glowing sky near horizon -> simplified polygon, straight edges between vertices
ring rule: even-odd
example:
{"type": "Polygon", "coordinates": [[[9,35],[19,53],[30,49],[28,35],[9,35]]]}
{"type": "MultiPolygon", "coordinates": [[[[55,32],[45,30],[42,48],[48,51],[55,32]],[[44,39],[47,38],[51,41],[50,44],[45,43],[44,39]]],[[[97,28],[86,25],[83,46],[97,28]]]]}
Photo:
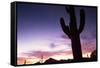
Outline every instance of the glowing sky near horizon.
{"type": "MultiPolygon", "coordinates": [[[[63,32],[60,25],[60,21],[59,21],[61,17],[63,17],[67,26],[69,23],[69,16],[67,12],[66,14],[65,6],[58,6],[54,5],[50,6],[46,5],[22,4],[17,4],[17,48],[18,46],[17,51],[18,58],[23,58],[23,59],[25,58],[29,59],[34,57],[36,59],[37,57],[37,60],[32,60],[35,62],[39,61],[39,60],[41,57],[41,55],[45,56],[46,59],[50,57],[52,57],[56,59],[66,59],[73,58],[72,53],[71,45],[71,41],[63,32]]],[[[79,15],[79,10],[82,8],[85,10],[86,16],[86,21],[84,29],[80,36],[81,40],[82,50],[83,55],[85,55],[89,54],[94,50],[96,49],[96,8],[91,7],[75,7],[76,14],[78,25],[79,25],[80,18],[79,15]]]]}

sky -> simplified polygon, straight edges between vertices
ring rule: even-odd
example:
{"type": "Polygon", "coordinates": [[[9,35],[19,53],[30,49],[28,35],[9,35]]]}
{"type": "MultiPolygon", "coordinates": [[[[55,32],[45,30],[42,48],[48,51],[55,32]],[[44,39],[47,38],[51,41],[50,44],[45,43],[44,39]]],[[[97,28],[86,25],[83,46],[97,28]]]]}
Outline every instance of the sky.
{"type": "MultiPolygon", "coordinates": [[[[60,18],[63,17],[65,21],[66,25],[69,25],[70,20],[69,19],[69,14],[66,12],[65,7],[66,6],[52,5],[45,5],[27,4],[17,4],[17,52],[18,64],[23,64],[24,60],[27,60],[27,64],[32,64],[36,63],[36,62],[41,60],[41,56],[43,56],[44,61],[49,58],[53,58],[57,60],[66,59],[73,59],[73,57],[71,45],[71,41],[68,37],[62,30],[60,23],[60,18]]],[[[90,55],[91,52],[96,49],[96,8],[94,7],[75,7],[75,11],[77,19],[77,25],[79,28],[80,21],[79,23],[80,19],[79,13],[80,15],[80,10],[81,8],[85,10],[86,17],[85,26],[83,31],[80,35],[80,37],[82,49],[83,56],[86,57],[88,53],[90,55]]]]}

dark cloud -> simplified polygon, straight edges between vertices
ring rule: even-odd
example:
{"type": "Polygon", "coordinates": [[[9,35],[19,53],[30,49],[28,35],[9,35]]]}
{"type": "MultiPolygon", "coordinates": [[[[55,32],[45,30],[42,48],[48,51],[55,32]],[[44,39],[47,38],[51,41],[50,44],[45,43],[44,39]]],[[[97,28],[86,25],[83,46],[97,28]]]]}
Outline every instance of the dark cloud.
{"type": "Polygon", "coordinates": [[[69,39],[68,36],[63,34],[62,36],[61,34],[61,38],[65,39],[69,39]]]}
{"type": "Polygon", "coordinates": [[[50,46],[50,48],[54,48],[59,45],[55,45],[54,43],[51,43],[50,46]]]}

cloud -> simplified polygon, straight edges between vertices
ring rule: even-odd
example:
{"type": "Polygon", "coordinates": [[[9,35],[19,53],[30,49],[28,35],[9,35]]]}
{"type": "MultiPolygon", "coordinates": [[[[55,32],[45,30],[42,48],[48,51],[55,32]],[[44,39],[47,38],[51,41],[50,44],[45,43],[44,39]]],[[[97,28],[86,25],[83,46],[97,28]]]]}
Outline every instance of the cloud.
{"type": "Polygon", "coordinates": [[[50,48],[56,48],[54,47],[59,46],[53,43],[51,43],[50,46],[50,48]]]}
{"type": "Polygon", "coordinates": [[[82,50],[84,52],[91,52],[96,49],[96,40],[94,39],[86,40],[88,39],[83,39],[81,40],[82,50]]]}
{"type": "Polygon", "coordinates": [[[65,54],[67,55],[72,54],[72,51],[65,51],[61,50],[63,51],[52,52],[44,51],[32,51],[25,53],[22,54],[27,55],[30,57],[34,57],[33,56],[37,58],[41,58],[41,56],[46,57],[44,58],[48,58],[52,56],[65,54]]]}
{"type": "Polygon", "coordinates": [[[16,59],[20,60],[24,60],[26,58],[24,57],[19,57],[16,59]]]}
{"type": "Polygon", "coordinates": [[[65,39],[69,39],[67,35],[63,34],[62,36],[61,34],[61,38],[65,39]]]}
{"type": "Polygon", "coordinates": [[[85,31],[81,34],[80,38],[83,39],[87,40],[96,39],[96,32],[94,31],[85,31]]]}

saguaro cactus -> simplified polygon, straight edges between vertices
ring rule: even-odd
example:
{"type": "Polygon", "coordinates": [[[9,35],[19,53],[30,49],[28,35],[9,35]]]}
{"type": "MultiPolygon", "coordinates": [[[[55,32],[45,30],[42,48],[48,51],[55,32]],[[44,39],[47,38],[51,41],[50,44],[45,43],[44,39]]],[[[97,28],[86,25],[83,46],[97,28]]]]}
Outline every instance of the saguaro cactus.
{"type": "Polygon", "coordinates": [[[43,63],[44,56],[42,55],[41,54],[41,58],[40,62],[43,63]]]}
{"type": "Polygon", "coordinates": [[[25,58],[24,65],[26,64],[26,60],[25,58]]]}
{"type": "Polygon", "coordinates": [[[80,24],[78,29],[77,24],[77,22],[75,12],[75,10],[73,6],[70,6],[68,9],[67,7],[65,8],[68,13],[69,13],[70,17],[70,19],[69,26],[65,25],[64,19],[62,18],[60,19],[60,23],[63,31],[67,36],[68,34],[68,36],[71,40],[72,48],[73,56],[75,60],[79,60],[82,59],[82,53],[81,46],[80,37],[80,33],[83,31],[85,23],[85,11],[82,9],[80,9],[80,24]]]}

